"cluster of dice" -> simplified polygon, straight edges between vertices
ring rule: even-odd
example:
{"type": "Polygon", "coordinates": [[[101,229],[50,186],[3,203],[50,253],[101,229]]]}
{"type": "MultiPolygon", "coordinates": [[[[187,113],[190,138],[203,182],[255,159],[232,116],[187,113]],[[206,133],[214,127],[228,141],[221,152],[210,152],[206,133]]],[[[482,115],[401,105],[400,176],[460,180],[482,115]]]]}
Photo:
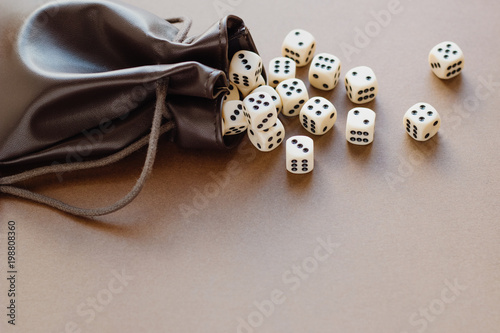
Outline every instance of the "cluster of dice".
{"type": "MultiPolygon", "coordinates": [[[[311,33],[301,29],[295,29],[285,37],[282,47],[282,57],[273,58],[269,63],[268,84],[262,75],[263,69],[262,60],[259,55],[250,51],[242,50],[233,55],[229,69],[229,94],[225,95],[222,108],[222,125],[224,135],[234,135],[247,131],[251,143],[258,149],[265,152],[272,151],[284,141],[285,129],[278,116],[281,112],[285,116],[299,116],[302,126],[311,134],[322,135],[328,132],[335,124],[338,112],[330,101],[320,96],[310,98],[305,83],[296,77],[296,67],[302,67],[311,63],[308,75],[310,85],[321,90],[333,90],[340,80],[341,62],[336,56],[326,53],[315,54],[316,42],[311,33]]],[[[441,119],[434,107],[426,103],[417,103],[404,114],[403,120],[406,131],[415,140],[426,141],[436,134],[440,126],[441,119]]],[[[367,66],[354,67],[347,72],[344,78],[346,93],[352,103],[361,104],[372,101],[377,96],[378,84],[374,71],[367,66]]],[[[428,60],[432,71],[441,79],[449,79],[460,74],[464,65],[463,53],[454,42],[444,42],[435,46],[430,52],[428,60]]],[[[367,145],[373,141],[376,115],[372,109],[356,107],[347,112],[346,139],[350,144],[367,145]]],[[[292,173],[308,173],[314,168],[314,142],[309,136],[293,136],[286,141],[286,169],[292,173]]]]}

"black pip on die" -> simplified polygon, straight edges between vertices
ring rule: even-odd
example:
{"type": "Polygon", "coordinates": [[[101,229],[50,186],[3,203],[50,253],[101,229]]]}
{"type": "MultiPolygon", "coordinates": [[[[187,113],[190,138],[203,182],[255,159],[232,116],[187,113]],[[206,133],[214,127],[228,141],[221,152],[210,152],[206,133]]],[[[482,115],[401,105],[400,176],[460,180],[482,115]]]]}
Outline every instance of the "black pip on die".
{"type": "Polygon", "coordinates": [[[242,101],[238,100],[229,100],[224,102],[223,101],[222,112],[222,125],[224,135],[234,135],[239,134],[243,132],[247,129],[247,121],[244,115],[246,111],[245,107],[242,101]]]}
{"type": "Polygon", "coordinates": [[[264,130],[273,126],[276,122],[278,118],[275,105],[271,95],[265,92],[256,92],[250,94],[245,98],[243,102],[246,108],[244,114],[247,119],[249,127],[259,130],[264,130]]]}
{"type": "Polygon", "coordinates": [[[263,152],[269,152],[273,150],[279,146],[283,142],[285,135],[285,130],[283,125],[279,119],[277,119],[276,123],[271,127],[262,131],[252,128],[248,128],[248,131],[247,131],[249,139],[254,146],[259,150],[263,152]]]}
{"type": "Polygon", "coordinates": [[[323,97],[314,97],[305,103],[300,112],[300,119],[303,127],[312,134],[319,135],[323,135],[331,129],[335,123],[337,118],[337,113],[335,107],[331,102],[323,97]]]}
{"type": "Polygon", "coordinates": [[[441,120],[439,115],[435,108],[429,104],[425,103],[418,103],[414,105],[405,113],[403,121],[406,131],[412,138],[418,141],[425,141],[433,137],[438,131],[440,127],[441,120]]]}
{"type": "Polygon", "coordinates": [[[291,59],[295,61],[297,67],[302,67],[307,65],[312,59],[316,48],[316,44],[315,39],[312,34],[304,30],[300,29],[295,29],[288,33],[283,42],[282,47],[282,55],[291,59]]]}
{"type": "Polygon", "coordinates": [[[447,41],[439,44],[432,48],[429,54],[428,58],[431,69],[436,76],[442,79],[449,79],[454,77],[460,74],[463,69],[464,65],[464,57],[463,53],[456,43],[451,42],[447,41]]]}
{"type": "Polygon", "coordinates": [[[288,139],[286,143],[286,167],[289,172],[296,174],[304,174],[309,172],[313,170],[314,166],[314,143],[312,139],[306,136],[293,136],[288,139]]]}
{"type": "Polygon", "coordinates": [[[370,109],[366,108],[357,107],[352,109],[348,113],[346,128],[346,140],[352,144],[361,145],[368,145],[373,141],[374,137],[375,121],[376,115],[374,111],[370,109]]]}
{"type": "Polygon", "coordinates": [[[321,90],[331,90],[335,88],[340,78],[341,64],[340,60],[336,56],[326,53],[320,53],[313,58],[309,71],[309,75],[308,76],[310,84],[314,87],[321,90]]]}
{"type": "Polygon", "coordinates": [[[282,113],[287,116],[295,116],[299,115],[300,110],[305,102],[309,99],[308,91],[303,81],[299,79],[289,79],[282,82],[277,86],[276,90],[281,98],[283,106],[283,110],[282,113]]]}
{"type": "Polygon", "coordinates": [[[348,71],[345,76],[345,82],[346,92],[350,100],[354,103],[359,104],[366,103],[372,101],[376,97],[378,90],[378,83],[374,71],[370,68],[366,66],[359,66],[361,67],[356,67],[348,71]]]}
{"type": "Polygon", "coordinates": [[[268,81],[270,86],[274,88],[281,82],[287,79],[295,78],[296,74],[296,66],[295,62],[291,59],[284,57],[276,57],[270,61],[269,65],[268,76],[268,81]]]}

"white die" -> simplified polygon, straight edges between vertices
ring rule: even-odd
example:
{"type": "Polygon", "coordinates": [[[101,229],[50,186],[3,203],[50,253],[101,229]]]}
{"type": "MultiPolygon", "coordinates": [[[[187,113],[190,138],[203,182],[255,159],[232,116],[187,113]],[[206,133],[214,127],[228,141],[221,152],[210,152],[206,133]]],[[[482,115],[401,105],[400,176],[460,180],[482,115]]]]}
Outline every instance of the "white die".
{"type": "Polygon", "coordinates": [[[313,170],[314,166],[314,144],[313,140],[309,137],[305,136],[293,136],[288,139],[286,143],[286,167],[289,172],[296,174],[304,174],[309,172],[313,170]]]}
{"type": "Polygon", "coordinates": [[[309,80],[311,85],[316,88],[322,90],[331,90],[335,88],[338,83],[340,76],[341,67],[341,63],[339,59],[335,56],[327,53],[322,53],[315,56],[312,61],[309,71],[309,80]]]}
{"type": "Polygon", "coordinates": [[[453,42],[446,41],[441,43],[440,43],[431,49],[428,59],[431,69],[436,76],[442,79],[447,79],[452,78],[460,74],[463,69],[464,65],[464,56],[462,50],[453,42]]]}
{"type": "Polygon", "coordinates": [[[236,100],[224,101],[222,107],[222,115],[223,131],[224,135],[232,135],[239,134],[245,131],[248,125],[247,120],[244,114],[246,112],[245,107],[242,101],[236,100]]]}
{"type": "Polygon", "coordinates": [[[295,116],[299,115],[300,110],[303,105],[309,98],[308,92],[306,87],[303,81],[299,79],[293,78],[295,79],[288,79],[282,82],[277,86],[276,90],[281,98],[283,106],[283,109],[282,113],[287,116],[295,116]]]}
{"type": "Polygon", "coordinates": [[[253,52],[245,50],[240,50],[234,54],[229,67],[229,78],[239,89],[243,94],[247,93],[254,89],[257,85],[257,81],[262,72],[262,60],[260,56],[253,52]]]}
{"type": "Polygon", "coordinates": [[[376,116],[375,112],[370,109],[366,108],[357,107],[350,110],[348,113],[346,128],[346,140],[352,144],[361,145],[367,145],[372,142],[374,137],[375,121],[376,116]]]}
{"type": "Polygon", "coordinates": [[[337,118],[337,113],[333,104],[328,100],[322,97],[314,97],[305,103],[300,112],[300,119],[304,128],[311,133],[317,135],[323,135],[331,129],[335,123],[337,118]]]}
{"type": "Polygon", "coordinates": [[[252,91],[252,93],[259,92],[265,92],[269,94],[274,102],[276,108],[276,112],[279,114],[282,110],[282,103],[281,98],[274,88],[268,85],[264,85],[258,87],[252,91]]]}
{"type": "Polygon", "coordinates": [[[240,94],[238,88],[231,82],[229,82],[229,87],[228,85],[229,93],[224,96],[223,100],[226,101],[236,100],[240,100],[240,94]]]}
{"type": "Polygon", "coordinates": [[[285,136],[285,130],[283,125],[278,118],[276,122],[272,127],[262,131],[258,131],[249,127],[247,131],[248,136],[252,144],[259,150],[264,152],[268,152],[273,150],[277,148],[283,141],[285,136]]]}
{"type": "Polygon", "coordinates": [[[270,61],[269,65],[268,78],[269,85],[274,88],[281,82],[287,79],[295,78],[296,72],[296,65],[294,61],[288,58],[284,57],[276,57],[270,61]]]}
{"type": "Polygon", "coordinates": [[[295,29],[288,33],[283,42],[282,47],[282,55],[289,58],[293,59],[296,63],[296,67],[302,67],[307,65],[312,59],[316,48],[316,44],[314,36],[310,33],[304,30],[300,29],[295,29]]]}
{"type": "Polygon", "coordinates": [[[372,69],[366,66],[359,66],[361,67],[356,67],[348,71],[345,76],[345,81],[346,91],[349,98],[353,103],[359,104],[366,103],[372,101],[376,97],[378,90],[378,83],[375,75],[372,69]]]}
{"type": "Polygon", "coordinates": [[[405,113],[403,122],[407,132],[411,137],[418,141],[425,141],[433,137],[439,130],[441,123],[441,119],[438,113],[433,106],[427,103],[418,103],[414,105],[405,113]]]}
{"type": "Polygon", "coordinates": [[[264,92],[257,92],[250,94],[245,98],[243,102],[246,108],[244,114],[247,119],[248,125],[254,129],[259,130],[264,130],[271,127],[277,122],[278,116],[274,102],[272,98],[268,93],[264,92]]]}

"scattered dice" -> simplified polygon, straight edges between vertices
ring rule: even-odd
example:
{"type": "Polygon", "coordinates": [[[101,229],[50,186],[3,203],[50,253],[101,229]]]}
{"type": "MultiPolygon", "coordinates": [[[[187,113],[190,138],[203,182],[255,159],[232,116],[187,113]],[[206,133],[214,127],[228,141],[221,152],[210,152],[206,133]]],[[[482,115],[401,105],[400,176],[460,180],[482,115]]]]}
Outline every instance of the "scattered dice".
{"type": "Polygon", "coordinates": [[[245,98],[243,102],[246,108],[244,114],[247,120],[249,126],[257,130],[264,130],[273,126],[276,122],[278,118],[275,105],[271,95],[265,92],[257,92],[250,94],[245,98]]]}
{"type": "Polygon", "coordinates": [[[308,92],[306,87],[303,81],[299,79],[288,79],[282,82],[277,86],[276,90],[281,98],[283,106],[283,114],[287,116],[294,116],[299,115],[300,109],[303,105],[309,98],[308,92]]]}
{"type": "Polygon", "coordinates": [[[276,108],[276,112],[279,114],[282,110],[282,103],[281,98],[277,92],[272,87],[267,85],[263,85],[253,90],[252,93],[259,92],[264,92],[268,93],[271,97],[274,103],[276,108]]]}
{"type": "Polygon", "coordinates": [[[456,43],[451,42],[447,41],[439,44],[432,48],[429,54],[428,60],[432,70],[434,74],[438,77],[442,79],[448,79],[456,76],[460,74],[464,66],[464,57],[463,53],[456,43]]]}
{"type": "Polygon", "coordinates": [[[231,82],[229,82],[229,88],[228,86],[229,92],[229,93],[224,96],[223,100],[226,101],[236,100],[240,100],[240,94],[238,88],[231,82]]]}
{"type": "Polygon", "coordinates": [[[257,85],[258,78],[262,73],[262,60],[259,55],[251,51],[241,50],[234,54],[229,67],[229,78],[238,88],[244,96],[254,89],[257,85]]]}
{"type": "Polygon", "coordinates": [[[359,66],[361,67],[356,67],[347,72],[345,76],[345,85],[348,97],[353,103],[360,104],[372,101],[376,97],[378,90],[378,83],[375,75],[372,69],[368,67],[364,66],[359,66]]]}
{"type": "Polygon", "coordinates": [[[243,102],[239,100],[230,100],[223,102],[222,110],[222,115],[223,131],[224,135],[233,135],[241,133],[247,129],[247,121],[244,115],[246,111],[243,102]]]}
{"type": "Polygon", "coordinates": [[[306,136],[293,136],[288,139],[286,143],[286,167],[289,172],[296,174],[304,174],[309,172],[313,170],[314,166],[314,143],[312,139],[306,136]]]}
{"type": "Polygon", "coordinates": [[[300,29],[295,29],[290,32],[285,38],[282,45],[282,55],[291,59],[295,61],[297,67],[301,67],[306,66],[310,62],[313,57],[316,48],[316,44],[315,39],[312,34],[304,30],[300,29]]]}
{"type": "Polygon", "coordinates": [[[284,57],[276,57],[270,61],[269,65],[268,78],[269,85],[274,88],[281,82],[287,79],[295,78],[296,72],[296,65],[294,61],[288,58],[284,57]]]}
{"type": "Polygon", "coordinates": [[[312,86],[318,89],[323,90],[331,90],[335,88],[339,80],[341,68],[341,64],[340,60],[336,57],[330,54],[326,53],[322,53],[317,55],[313,58],[312,63],[309,70],[309,81],[312,86]]]}
{"type": "Polygon", "coordinates": [[[404,125],[408,134],[417,141],[426,141],[435,135],[439,131],[441,120],[439,114],[430,104],[424,103],[417,103],[406,112],[404,116],[404,125]]]}
{"type": "Polygon", "coordinates": [[[336,109],[332,103],[323,97],[314,97],[305,103],[300,112],[300,117],[303,127],[312,134],[319,135],[324,134],[332,128],[336,121],[337,117],[336,109]]]}
{"type": "Polygon", "coordinates": [[[359,145],[365,145],[370,144],[373,140],[374,134],[375,120],[376,116],[375,112],[370,109],[357,107],[352,109],[348,113],[346,128],[346,138],[348,142],[359,145]]]}
{"type": "Polygon", "coordinates": [[[285,130],[283,125],[279,119],[277,119],[276,123],[271,127],[265,130],[261,131],[251,128],[248,129],[248,136],[251,142],[255,147],[261,151],[266,152],[272,151],[280,145],[283,141],[285,134],[285,130]]]}

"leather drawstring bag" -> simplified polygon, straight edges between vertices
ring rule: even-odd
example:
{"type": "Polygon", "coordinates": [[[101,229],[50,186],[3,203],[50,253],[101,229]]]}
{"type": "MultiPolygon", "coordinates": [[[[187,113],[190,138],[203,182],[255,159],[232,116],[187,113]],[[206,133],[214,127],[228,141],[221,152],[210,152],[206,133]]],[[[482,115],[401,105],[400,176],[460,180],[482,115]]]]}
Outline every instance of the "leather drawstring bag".
{"type": "Polygon", "coordinates": [[[241,19],[235,16],[225,17],[197,37],[187,38],[191,22],[183,17],[165,20],[138,8],[121,3],[102,0],[78,1],[57,1],[37,9],[27,17],[11,39],[3,39],[0,67],[2,87],[10,83],[23,87],[23,93],[5,94],[0,101],[0,192],[38,202],[77,216],[97,216],[114,212],[131,202],[139,193],[152,169],[160,135],[167,133],[170,139],[182,147],[208,149],[230,149],[236,145],[243,135],[223,137],[221,126],[222,97],[229,91],[227,77],[230,60],[233,54],[242,49],[258,52],[251,36],[241,19]],[[15,185],[23,181],[45,174],[95,168],[117,162],[147,144],[148,148],[142,173],[131,192],[109,207],[90,209],[75,207],[15,185]]]}

